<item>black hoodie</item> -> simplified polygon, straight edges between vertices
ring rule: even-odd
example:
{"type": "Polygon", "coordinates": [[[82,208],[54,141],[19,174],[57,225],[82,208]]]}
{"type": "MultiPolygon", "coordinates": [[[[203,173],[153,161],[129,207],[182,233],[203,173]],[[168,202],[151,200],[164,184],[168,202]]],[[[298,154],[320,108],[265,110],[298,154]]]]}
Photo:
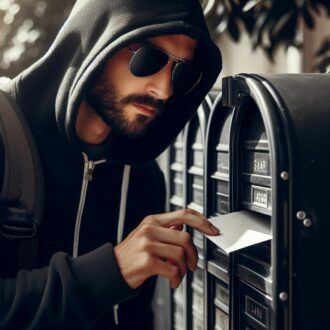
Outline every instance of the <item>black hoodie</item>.
{"type": "Polygon", "coordinates": [[[153,159],[163,152],[185,125],[214,83],[221,69],[221,58],[219,50],[210,38],[198,0],[78,0],[71,13],[48,52],[37,62],[14,79],[11,84],[10,95],[22,109],[32,130],[40,155],[45,181],[45,212],[39,229],[38,268],[32,270],[6,269],[0,281],[0,328],[29,329],[63,329],[68,327],[104,329],[114,327],[113,306],[120,303],[119,316],[120,328],[151,329],[152,314],[150,306],[155,279],[148,280],[139,290],[131,290],[126,284],[121,275],[111,248],[132,231],[144,217],[150,214],[163,212],[165,196],[163,175],[153,159]],[[184,34],[199,41],[195,59],[203,73],[201,83],[185,97],[171,97],[155,125],[142,138],[126,138],[111,133],[105,143],[97,146],[83,144],[76,135],[75,126],[78,108],[91,77],[115,52],[128,44],[156,36],[169,34],[184,34]],[[90,169],[95,167],[91,180],[90,169]]]}

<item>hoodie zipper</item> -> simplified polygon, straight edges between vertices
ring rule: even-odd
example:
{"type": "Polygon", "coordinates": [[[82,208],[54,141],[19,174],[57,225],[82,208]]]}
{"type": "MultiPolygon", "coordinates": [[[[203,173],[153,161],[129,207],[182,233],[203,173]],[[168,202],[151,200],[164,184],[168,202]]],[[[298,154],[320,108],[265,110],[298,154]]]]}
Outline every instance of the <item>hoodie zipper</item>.
{"type": "Polygon", "coordinates": [[[85,203],[88,185],[91,180],[92,182],[93,176],[93,172],[96,165],[106,162],[106,160],[93,161],[89,160],[87,155],[83,152],[84,162],[84,168],[82,184],[80,197],[78,209],[76,217],[73,245],[73,258],[76,258],[78,256],[79,240],[81,221],[85,203]]]}
{"type": "MultiPolygon", "coordinates": [[[[117,244],[118,244],[122,241],[123,237],[124,228],[126,212],[127,197],[129,185],[130,174],[131,166],[125,164],[123,172],[122,186],[120,203],[119,218],[118,224],[117,239],[117,244]]],[[[114,316],[114,320],[116,325],[119,325],[119,304],[117,304],[113,306],[114,316]]]]}

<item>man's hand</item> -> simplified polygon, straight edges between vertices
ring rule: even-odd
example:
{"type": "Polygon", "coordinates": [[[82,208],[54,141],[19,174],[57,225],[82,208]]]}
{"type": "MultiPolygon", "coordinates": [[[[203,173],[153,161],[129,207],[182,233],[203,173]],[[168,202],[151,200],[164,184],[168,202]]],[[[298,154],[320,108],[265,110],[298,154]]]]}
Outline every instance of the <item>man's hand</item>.
{"type": "Polygon", "coordinates": [[[132,231],[126,239],[114,248],[114,252],[123,277],[129,286],[134,289],[138,287],[148,278],[154,275],[160,275],[169,279],[172,288],[177,288],[185,275],[188,267],[192,272],[197,268],[198,255],[190,234],[180,230],[184,224],[198,230],[207,235],[220,235],[219,230],[215,227],[205,218],[199,213],[190,209],[185,209],[167,213],[147,216],[136,229],[132,231]]]}

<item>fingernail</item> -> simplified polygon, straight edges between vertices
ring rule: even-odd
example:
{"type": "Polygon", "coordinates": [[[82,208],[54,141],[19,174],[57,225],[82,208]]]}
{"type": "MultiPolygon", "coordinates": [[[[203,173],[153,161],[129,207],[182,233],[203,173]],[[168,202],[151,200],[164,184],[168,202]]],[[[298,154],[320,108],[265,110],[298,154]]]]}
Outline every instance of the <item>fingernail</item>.
{"type": "Polygon", "coordinates": [[[219,235],[220,234],[220,230],[217,228],[213,226],[212,227],[212,231],[215,235],[219,235]]]}

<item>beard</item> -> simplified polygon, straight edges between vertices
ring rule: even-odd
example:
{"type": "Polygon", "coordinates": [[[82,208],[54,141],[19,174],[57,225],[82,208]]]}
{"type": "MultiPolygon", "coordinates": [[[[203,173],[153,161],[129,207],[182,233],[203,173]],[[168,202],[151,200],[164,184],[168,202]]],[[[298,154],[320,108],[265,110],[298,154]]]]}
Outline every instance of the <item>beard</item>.
{"type": "Polygon", "coordinates": [[[96,77],[88,89],[85,95],[86,100],[100,118],[110,127],[112,131],[119,135],[127,137],[136,138],[145,135],[150,128],[163,111],[165,106],[164,101],[155,99],[148,95],[130,94],[126,96],[122,97],[116,89],[113,83],[104,73],[96,77]],[[155,116],[150,117],[137,113],[130,115],[125,111],[125,107],[131,103],[136,103],[154,108],[155,109],[155,116]]]}

